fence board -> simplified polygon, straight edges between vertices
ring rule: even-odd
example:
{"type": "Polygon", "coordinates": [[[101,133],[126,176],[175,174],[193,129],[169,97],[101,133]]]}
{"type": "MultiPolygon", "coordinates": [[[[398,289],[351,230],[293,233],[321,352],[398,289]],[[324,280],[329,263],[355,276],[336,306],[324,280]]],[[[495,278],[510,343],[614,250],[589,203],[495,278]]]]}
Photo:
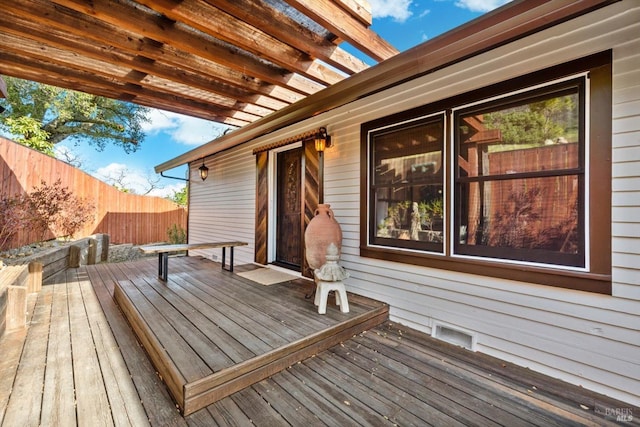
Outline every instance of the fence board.
{"type": "MultiPolygon", "coordinates": [[[[167,240],[167,229],[175,224],[186,229],[187,219],[187,210],[171,201],[158,197],[135,195],[122,192],[113,187],[66,163],[4,138],[0,136],[0,198],[27,193],[44,181],[50,186],[60,179],[62,187],[68,187],[74,196],[86,199],[95,207],[94,221],[89,223],[78,233],[76,237],[86,236],[98,233],[110,234],[111,243],[123,243],[142,244],[167,240]]],[[[10,245],[16,247],[40,240],[41,236],[37,236],[29,230],[20,230],[10,245]]],[[[51,232],[44,239],[56,237],[51,232]]]]}

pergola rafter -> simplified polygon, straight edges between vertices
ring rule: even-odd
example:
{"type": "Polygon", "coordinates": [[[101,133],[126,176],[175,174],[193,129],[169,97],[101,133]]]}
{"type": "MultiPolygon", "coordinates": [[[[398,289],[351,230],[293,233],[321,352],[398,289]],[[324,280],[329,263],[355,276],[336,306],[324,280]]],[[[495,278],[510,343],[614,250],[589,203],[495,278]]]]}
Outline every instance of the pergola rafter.
{"type": "Polygon", "coordinates": [[[306,1],[262,0],[92,0],[14,0],[4,5],[0,23],[0,73],[123,100],[238,126],[253,122],[367,68],[367,64],[338,46],[341,40],[349,40],[351,44],[377,60],[388,58],[398,52],[369,29],[371,14],[359,0],[323,0],[310,6],[306,1]]]}

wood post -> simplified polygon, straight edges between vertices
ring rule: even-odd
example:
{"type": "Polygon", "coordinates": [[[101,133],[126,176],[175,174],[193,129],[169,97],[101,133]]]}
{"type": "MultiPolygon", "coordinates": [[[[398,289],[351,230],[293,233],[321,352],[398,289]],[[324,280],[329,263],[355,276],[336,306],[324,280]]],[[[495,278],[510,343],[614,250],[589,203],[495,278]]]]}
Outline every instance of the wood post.
{"type": "Polygon", "coordinates": [[[29,277],[27,283],[27,293],[35,293],[40,291],[42,287],[43,275],[43,264],[40,262],[33,261],[28,264],[29,277]]]}
{"type": "Polygon", "coordinates": [[[81,264],[82,252],[82,248],[78,245],[72,245],[69,249],[68,267],[71,268],[78,268],[81,264]]]}
{"type": "Polygon", "coordinates": [[[7,286],[6,329],[8,331],[15,329],[24,327],[26,325],[27,305],[27,288],[24,286],[7,286]]]}
{"type": "Polygon", "coordinates": [[[109,234],[102,234],[102,245],[101,258],[101,262],[107,262],[108,260],[109,247],[110,243],[110,238],[109,234]]]}
{"type": "Polygon", "coordinates": [[[88,250],[87,263],[88,265],[92,265],[96,263],[97,256],[98,244],[97,240],[94,238],[90,238],[88,242],[89,244],[88,250]]]}

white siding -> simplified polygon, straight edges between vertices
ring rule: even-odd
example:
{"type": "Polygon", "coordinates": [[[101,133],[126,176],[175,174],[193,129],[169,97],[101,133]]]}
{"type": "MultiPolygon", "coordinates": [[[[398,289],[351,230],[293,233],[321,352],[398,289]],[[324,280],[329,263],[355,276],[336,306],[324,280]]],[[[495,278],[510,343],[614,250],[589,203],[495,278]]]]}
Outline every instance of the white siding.
{"type": "MultiPolygon", "coordinates": [[[[234,264],[252,263],[254,258],[255,196],[255,159],[250,149],[244,146],[239,149],[222,153],[206,159],[206,165],[209,169],[209,176],[204,182],[200,178],[197,168],[202,165],[198,161],[192,167],[190,179],[190,202],[188,232],[189,243],[213,241],[247,241],[249,246],[234,248],[234,264]]],[[[221,249],[209,249],[211,250],[191,251],[192,255],[201,255],[217,261],[221,260],[221,249]]]]}
{"type": "MultiPolygon", "coordinates": [[[[336,109],[228,152],[221,153],[208,162],[211,177],[204,183],[193,181],[190,217],[190,239],[195,242],[213,239],[240,239],[253,242],[255,194],[255,160],[250,148],[264,143],[279,140],[320,125],[326,125],[336,145],[325,152],[325,202],[330,204],[343,229],[343,264],[352,275],[347,284],[350,291],[388,302],[394,320],[430,333],[434,320],[475,332],[479,350],[635,404],[640,405],[640,12],[640,2],[627,0],[613,5],[415,80],[336,109]],[[614,79],[612,232],[613,296],[608,296],[363,258],[359,256],[360,140],[361,123],[604,50],[614,48],[614,79]]],[[[253,248],[252,244],[241,256],[242,261],[252,262],[253,248]]]]}

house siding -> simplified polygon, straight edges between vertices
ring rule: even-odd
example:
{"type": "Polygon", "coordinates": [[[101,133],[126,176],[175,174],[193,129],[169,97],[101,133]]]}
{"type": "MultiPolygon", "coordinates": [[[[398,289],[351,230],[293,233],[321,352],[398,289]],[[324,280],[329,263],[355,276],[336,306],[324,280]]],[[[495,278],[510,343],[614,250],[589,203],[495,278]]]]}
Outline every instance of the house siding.
{"type": "MultiPolygon", "coordinates": [[[[437,322],[476,333],[478,350],[637,405],[640,401],[640,40],[640,2],[622,1],[416,79],[333,110],[233,149],[218,154],[207,161],[211,176],[204,182],[191,181],[190,240],[194,242],[216,239],[247,240],[250,248],[237,251],[236,262],[252,262],[255,200],[255,158],[250,151],[254,147],[286,138],[317,126],[327,126],[335,146],[325,152],[324,201],[330,204],[343,230],[342,263],[352,276],[346,282],[349,291],[390,303],[392,319],[428,333],[437,322]],[[359,255],[360,230],[360,125],[365,122],[602,51],[613,48],[612,233],[612,295],[603,295],[365,258],[359,255]]],[[[192,175],[197,175],[198,164],[194,164],[192,175]]]]}
{"type": "MultiPolygon", "coordinates": [[[[231,150],[206,159],[205,163],[209,170],[208,178],[202,182],[197,169],[203,164],[199,162],[192,164],[190,169],[188,238],[190,243],[214,241],[245,241],[250,245],[234,248],[234,264],[252,263],[254,258],[254,242],[256,181],[255,160],[250,148],[243,146],[235,150],[231,150]]],[[[189,255],[198,255],[217,261],[221,260],[222,248],[205,250],[191,251],[189,255]]]]}

